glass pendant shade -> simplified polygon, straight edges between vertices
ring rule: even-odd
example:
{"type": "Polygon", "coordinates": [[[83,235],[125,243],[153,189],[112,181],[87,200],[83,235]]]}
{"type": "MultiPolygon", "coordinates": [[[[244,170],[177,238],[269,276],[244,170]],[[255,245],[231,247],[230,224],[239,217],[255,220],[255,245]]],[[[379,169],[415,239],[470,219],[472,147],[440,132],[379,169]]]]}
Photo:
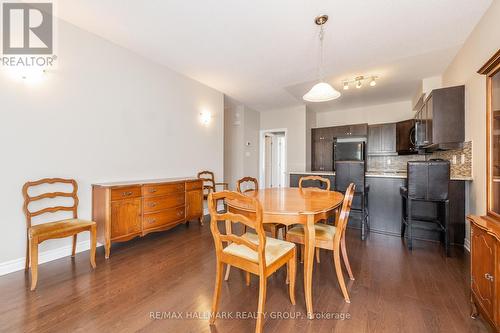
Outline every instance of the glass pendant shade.
{"type": "Polygon", "coordinates": [[[339,97],[342,95],[329,84],[324,82],[320,82],[313,86],[303,97],[304,100],[310,102],[323,102],[333,100],[339,97]]]}

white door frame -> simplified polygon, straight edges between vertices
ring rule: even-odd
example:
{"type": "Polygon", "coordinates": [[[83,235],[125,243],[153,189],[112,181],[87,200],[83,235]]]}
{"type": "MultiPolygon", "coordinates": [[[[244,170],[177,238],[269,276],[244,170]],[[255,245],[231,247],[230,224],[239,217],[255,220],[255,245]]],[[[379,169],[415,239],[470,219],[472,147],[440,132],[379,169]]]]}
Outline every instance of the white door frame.
{"type": "MultiPolygon", "coordinates": [[[[259,183],[261,187],[265,186],[265,133],[273,133],[280,132],[284,133],[285,141],[285,150],[284,169],[287,173],[287,155],[288,143],[287,128],[278,128],[276,129],[270,129],[260,130],[259,141],[259,183]]],[[[285,174],[285,184],[288,185],[289,181],[285,174]]]]}

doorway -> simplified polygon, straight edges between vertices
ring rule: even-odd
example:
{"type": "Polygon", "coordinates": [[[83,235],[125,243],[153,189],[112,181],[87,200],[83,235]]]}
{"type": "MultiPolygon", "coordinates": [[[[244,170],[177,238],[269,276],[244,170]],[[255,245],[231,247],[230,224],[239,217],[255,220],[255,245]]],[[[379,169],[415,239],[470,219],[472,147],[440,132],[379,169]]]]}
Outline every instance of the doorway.
{"type": "Polygon", "coordinates": [[[267,130],[261,131],[261,162],[260,183],[263,188],[275,188],[286,187],[286,142],[287,144],[286,135],[286,130],[282,129],[278,129],[276,130],[267,130]]]}

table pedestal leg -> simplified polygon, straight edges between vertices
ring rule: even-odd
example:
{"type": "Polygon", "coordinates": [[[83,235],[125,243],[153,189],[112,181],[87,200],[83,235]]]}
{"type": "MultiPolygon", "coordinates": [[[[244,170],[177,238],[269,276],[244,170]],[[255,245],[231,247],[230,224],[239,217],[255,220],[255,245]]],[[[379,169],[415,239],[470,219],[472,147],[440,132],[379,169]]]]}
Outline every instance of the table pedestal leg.
{"type": "Polygon", "coordinates": [[[313,319],[312,290],[312,277],[314,261],[315,245],[315,234],[314,219],[314,215],[307,215],[307,221],[305,227],[305,243],[304,276],[304,286],[306,305],[308,319],[313,319]]]}

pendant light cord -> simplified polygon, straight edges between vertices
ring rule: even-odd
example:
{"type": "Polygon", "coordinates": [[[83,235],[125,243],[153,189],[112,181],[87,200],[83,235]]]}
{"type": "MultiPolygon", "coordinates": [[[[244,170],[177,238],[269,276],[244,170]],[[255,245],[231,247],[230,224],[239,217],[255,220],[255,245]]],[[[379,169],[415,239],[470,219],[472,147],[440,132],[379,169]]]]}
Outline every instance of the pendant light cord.
{"type": "Polygon", "coordinates": [[[322,82],[324,81],[323,72],[323,47],[324,29],[322,24],[320,27],[319,37],[320,43],[319,53],[318,77],[320,82],[322,82]]]}

